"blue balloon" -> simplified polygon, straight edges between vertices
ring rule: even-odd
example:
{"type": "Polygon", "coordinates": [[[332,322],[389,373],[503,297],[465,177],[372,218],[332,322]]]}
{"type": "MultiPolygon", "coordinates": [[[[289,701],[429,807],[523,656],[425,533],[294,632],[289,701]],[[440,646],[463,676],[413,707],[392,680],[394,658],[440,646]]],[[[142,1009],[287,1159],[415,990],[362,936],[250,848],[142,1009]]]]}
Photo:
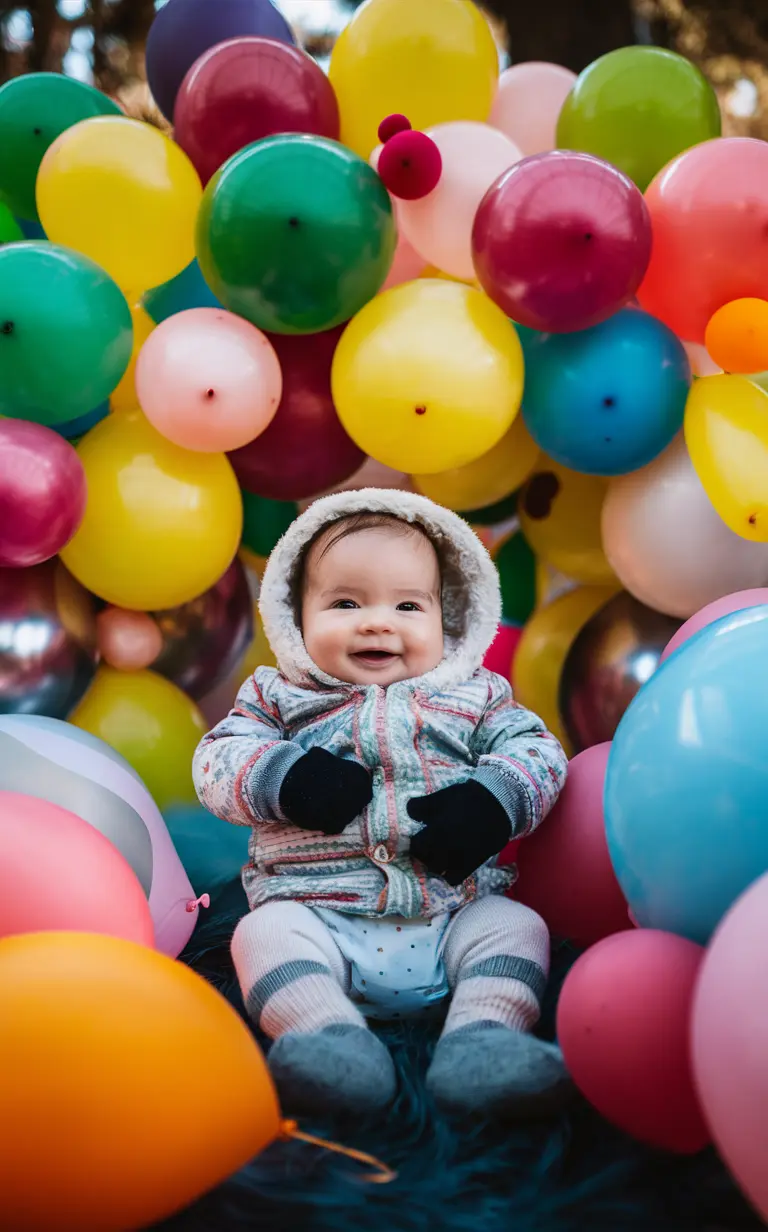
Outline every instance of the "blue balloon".
{"type": "Polygon", "coordinates": [[[768,870],[768,604],[727,615],[698,632],[659,668],[629,706],[614,737],[608,763],[604,799],[607,839],[615,872],[638,924],[678,934],[705,945],[724,914],[749,885],[768,870]]]}
{"type": "Polygon", "coordinates": [[[37,220],[26,220],[16,216],[16,220],[26,240],[46,240],[47,238],[42,226],[37,220]]]}
{"type": "Polygon", "coordinates": [[[523,340],[525,363],[523,415],[531,435],[543,451],[563,465],[579,472],[608,476],[628,473],[651,461],[666,448],[681,427],[691,378],[689,362],[681,342],[662,322],[638,309],[627,307],[608,320],[590,329],[567,334],[540,334],[533,338],[528,330],[523,340]]]}
{"type": "Polygon", "coordinates": [[[193,259],[191,263],[173,279],[145,293],[141,302],[150,317],[158,324],[173,315],[185,310],[206,307],[221,308],[222,306],[205,281],[197,261],[193,259]]]}
{"type": "Polygon", "coordinates": [[[177,852],[196,894],[200,896],[205,893],[213,895],[225,884],[238,877],[248,858],[248,845],[251,832],[249,827],[237,826],[221,820],[200,805],[173,805],[162,814],[177,852]]]}
{"type": "Polygon", "coordinates": [[[69,440],[80,437],[105,418],[109,413],[109,402],[105,401],[97,407],[83,415],[63,423],[52,425],[52,430],[69,440]]]}

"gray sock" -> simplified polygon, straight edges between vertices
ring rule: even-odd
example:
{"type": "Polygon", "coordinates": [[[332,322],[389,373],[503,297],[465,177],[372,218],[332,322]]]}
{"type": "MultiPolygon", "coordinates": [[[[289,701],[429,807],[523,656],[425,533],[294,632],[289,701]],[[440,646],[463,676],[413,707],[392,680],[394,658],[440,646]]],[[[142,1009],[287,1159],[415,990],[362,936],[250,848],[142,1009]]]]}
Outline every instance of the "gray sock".
{"type": "Polygon", "coordinates": [[[393,1100],[396,1092],[396,1072],[387,1048],[369,1029],[341,1022],[310,1033],[290,1031],[279,1037],[268,1053],[268,1064],[279,1093],[281,1103],[286,1111],[307,1113],[376,1111],[385,1109],[393,1100]]]}
{"type": "Polygon", "coordinates": [[[573,1090],[559,1047],[490,1020],[476,1022],[450,1032],[439,1040],[427,1077],[427,1086],[439,1105],[449,1111],[467,1114],[503,1114],[515,1117],[544,1115],[561,1107],[573,1090]]]}

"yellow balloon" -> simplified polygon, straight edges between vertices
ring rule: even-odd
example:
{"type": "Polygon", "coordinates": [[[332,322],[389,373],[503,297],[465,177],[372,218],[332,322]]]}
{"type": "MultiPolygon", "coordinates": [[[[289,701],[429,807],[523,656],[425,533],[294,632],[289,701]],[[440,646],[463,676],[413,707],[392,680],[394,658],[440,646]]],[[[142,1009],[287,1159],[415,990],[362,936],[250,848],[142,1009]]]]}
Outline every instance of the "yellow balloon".
{"type": "Polygon", "coordinates": [[[124,291],[137,295],[178,275],[195,256],[194,231],[202,190],[199,176],[185,153],[172,140],[150,124],[120,116],[106,116],[85,120],[64,131],[47,149],[37,176],[36,196],[40,219],[48,239],[87,255],[105,269],[124,291]]]}
{"type": "Polygon", "coordinates": [[[516,490],[531,472],[539,457],[539,449],[528,432],[522,416],[518,414],[509,430],[492,449],[464,467],[432,475],[414,475],[413,480],[417,490],[438,503],[458,511],[471,511],[499,502],[516,490]]]}
{"type": "Polygon", "coordinates": [[[693,383],[687,400],[684,424],[685,440],[693,466],[715,510],[730,529],[743,538],[758,542],[768,542],[768,394],[756,383],[742,376],[722,374],[701,378],[693,383]]]}
{"type": "Polygon", "coordinates": [[[348,325],[336,349],[332,369],[332,389],[335,406],[346,431],[365,453],[395,470],[419,475],[432,474],[464,466],[490,450],[510,428],[521,403],[523,382],[523,353],[516,331],[503,312],[482,293],[461,284],[437,280],[415,280],[374,297],[348,325]]]}
{"type": "Polygon", "coordinates": [[[438,123],[456,120],[485,121],[489,116],[499,74],[498,53],[489,24],[471,0],[370,0],[358,10],[337,40],[331,56],[329,75],[339,103],[342,141],[366,160],[378,142],[378,124],[392,112],[407,115],[414,129],[424,129],[438,123]]]}
{"type": "Polygon", "coordinates": [[[195,802],[196,797],[191,776],[192,755],[207,727],[204,717],[192,700],[175,685],[152,671],[125,672],[101,665],[88,691],[68,719],[73,725],[103,740],[123,756],[139,774],[161,810],[177,803],[195,802]]]}
{"type": "Polygon", "coordinates": [[[615,576],[604,554],[601,535],[601,510],[608,486],[608,479],[572,471],[545,457],[541,457],[521,492],[518,505],[521,529],[537,557],[568,577],[586,585],[601,585],[614,583],[615,576]]]}
{"type": "Polygon", "coordinates": [[[516,651],[513,667],[513,686],[517,701],[539,715],[570,755],[571,749],[561,720],[558,703],[559,683],[567,653],[577,635],[587,622],[620,588],[618,584],[614,587],[580,587],[564,594],[537,610],[526,624],[516,651]]]}
{"type": "Polygon", "coordinates": [[[238,555],[245,567],[253,573],[260,580],[262,579],[266,566],[268,558],[257,554],[245,547],[241,546],[238,555]]]}
{"type": "Polygon", "coordinates": [[[127,370],[110,396],[110,405],[112,410],[130,410],[139,406],[135,385],[135,376],[136,362],[140,351],[156,324],[146,311],[139,303],[131,308],[133,328],[133,343],[131,356],[127,370]]]}
{"type": "Polygon", "coordinates": [[[139,410],[115,412],[104,419],[83,437],[77,448],[89,486],[86,512],[80,527],[61,555],[65,565],[83,586],[111,604],[135,610],[163,610],[188,601],[203,593],[223,575],[237,552],[242,530],[242,498],[232,467],[224,454],[191,452],[174,445],[154,429],[139,410]]]}

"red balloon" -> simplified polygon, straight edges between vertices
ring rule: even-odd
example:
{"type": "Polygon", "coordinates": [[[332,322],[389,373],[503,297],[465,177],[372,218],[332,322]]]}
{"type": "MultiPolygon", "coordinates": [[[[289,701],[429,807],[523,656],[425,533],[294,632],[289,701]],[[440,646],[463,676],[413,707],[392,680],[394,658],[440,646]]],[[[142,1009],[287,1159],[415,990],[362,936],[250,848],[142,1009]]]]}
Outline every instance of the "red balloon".
{"type": "Polygon", "coordinates": [[[647,268],[651,250],[651,223],[644,199],[635,185],[615,167],[589,154],[566,151],[553,151],[523,159],[501,175],[486,194],[477,211],[473,229],[473,258],[478,279],[489,297],[517,323],[544,332],[563,333],[582,330],[606,320],[633,298],[647,268]]]}
{"type": "Polygon", "coordinates": [[[0,421],[0,567],[30,567],[53,557],[67,544],[81,523],[86,503],[86,480],[80,459],[70,443],[51,429],[33,422],[10,419],[0,421]]]}
{"type": "Polygon", "coordinates": [[[339,112],[334,90],[325,74],[307,54],[292,45],[267,38],[244,36],[222,42],[209,49],[189,68],[177,95],[174,111],[174,137],[196,168],[204,185],[229,157],[252,142],[277,133],[308,133],[335,139],[339,138],[339,112]]]}
{"type": "Polygon", "coordinates": [[[548,818],[532,835],[521,843],[517,859],[519,879],[515,886],[514,897],[541,914],[554,935],[566,938],[581,946],[589,946],[605,937],[631,927],[627,904],[615,875],[608,851],[603,814],[603,792],[610,742],[580,752],[570,763],[566,785],[548,818]]]}
{"type": "Polygon", "coordinates": [[[399,113],[393,113],[381,121],[378,130],[378,134],[379,142],[383,144],[400,132],[410,130],[411,126],[410,121],[403,115],[399,113]]]}
{"type": "Polygon", "coordinates": [[[335,486],[350,477],[363,463],[365,456],[346,433],[336,413],[331,394],[330,380],[331,362],[344,326],[310,336],[268,335],[278,355],[283,375],[282,397],[277,412],[265,431],[252,442],[228,455],[241,486],[254,494],[276,500],[301,500],[335,486]]]}
{"type": "Polygon", "coordinates": [[[427,196],[438,184],[442,170],[442,156],[436,143],[424,132],[405,130],[389,137],[378,158],[377,170],[387,190],[394,196],[403,200],[416,200],[427,196]]]}
{"type": "Polygon", "coordinates": [[[693,1084],[690,1031],[693,994],[704,950],[686,939],[659,931],[642,929],[610,936],[588,950],[572,967],[562,987],[557,1014],[557,1036],[569,1071],[577,1087],[605,1118],[640,1140],[671,1151],[687,1154],[701,1150],[710,1140],[693,1084]]]}

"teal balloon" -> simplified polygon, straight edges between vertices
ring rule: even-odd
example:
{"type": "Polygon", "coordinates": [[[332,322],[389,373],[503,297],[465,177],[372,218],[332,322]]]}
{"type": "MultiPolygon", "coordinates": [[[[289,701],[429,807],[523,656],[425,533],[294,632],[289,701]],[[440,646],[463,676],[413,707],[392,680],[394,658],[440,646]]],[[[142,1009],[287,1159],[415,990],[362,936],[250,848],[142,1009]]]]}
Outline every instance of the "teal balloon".
{"type": "Polygon", "coordinates": [[[19,218],[15,219],[22,233],[22,238],[29,240],[46,240],[46,235],[42,226],[38,221],[19,218]]]}
{"type": "Polygon", "coordinates": [[[93,408],[106,401],[128,367],[132,346],[132,325],[129,307],[121,291],[103,269],[87,258],[68,249],[45,242],[24,242],[0,247],[0,414],[53,426],[82,417],[84,407],[93,408]]]}
{"type": "Polygon", "coordinates": [[[502,600],[502,617],[504,623],[522,626],[527,622],[534,610],[536,603],[536,563],[534,554],[520,531],[505,540],[494,556],[500,580],[502,600]]]}
{"type": "Polygon", "coordinates": [[[235,154],[208,183],[197,220],[197,256],[207,284],[224,306],[266,331],[289,334],[308,334],[327,330],[350,319],[378,292],[386,278],[395,253],[396,230],[389,196],[376,171],[350,150],[332,140],[306,135],[282,134],[256,142],[235,154]]]}
{"type": "Polygon", "coordinates": [[[267,557],[285,532],[298,515],[299,511],[296,502],[279,501],[259,496],[242,490],[244,521],[243,522],[242,545],[258,556],[267,557]]]}
{"type": "Polygon", "coordinates": [[[179,857],[196,894],[200,896],[205,893],[213,895],[223,886],[239,876],[243,866],[248,860],[248,845],[251,829],[222,821],[200,805],[175,805],[164,812],[164,819],[179,857]]]}
{"type": "Polygon", "coordinates": [[[518,491],[515,492],[495,503],[470,511],[464,511],[461,515],[463,519],[471,525],[480,526],[495,526],[512,518],[517,514],[518,491]]]}
{"type": "Polygon", "coordinates": [[[60,435],[73,442],[78,440],[87,432],[109,414],[109,402],[106,401],[89,412],[71,420],[52,425],[52,429],[60,435]]]}
{"type": "Polygon", "coordinates": [[[223,307],[208,286],[203,277],[196,258],[173,279],[146,292],[142,299],[142,305],[150,317],[158,324],[171,316],[183,311],[200,308],[218,308],[223,307]]]}

